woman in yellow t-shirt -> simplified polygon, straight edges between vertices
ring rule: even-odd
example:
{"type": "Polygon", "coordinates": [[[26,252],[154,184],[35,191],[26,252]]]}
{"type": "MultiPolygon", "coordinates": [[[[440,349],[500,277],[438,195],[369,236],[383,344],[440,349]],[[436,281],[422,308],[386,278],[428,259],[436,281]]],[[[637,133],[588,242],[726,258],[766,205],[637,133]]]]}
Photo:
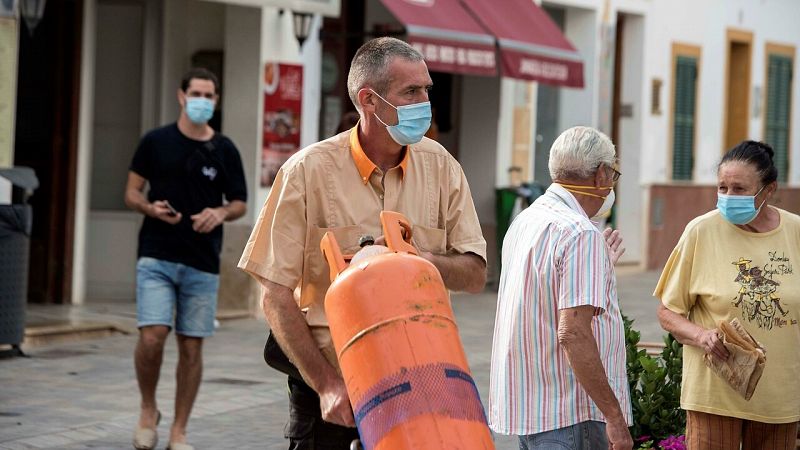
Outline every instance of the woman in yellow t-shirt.
{"type": "Polygon", "coordinates": [[[800,260],[800,217],[770,205],[778,185],[773,149],[763,143],[746,140],[729,151],[718,165],[718,196],[717,209],[694,219],[689,223],[667,262],[654,293],[661,301],[657,315],[662,326],[684,345],[681,407],[687,411],[687,449],[749,450],[754,449],[794,449],[800,409],[800,266],[794,267],[800,260]],[[752,397],[748,402],[704,364],[703,354],[726,360],[729,354],[715,330],[718,322],[736,318],[766,350],[766,367],[752,397]]]}

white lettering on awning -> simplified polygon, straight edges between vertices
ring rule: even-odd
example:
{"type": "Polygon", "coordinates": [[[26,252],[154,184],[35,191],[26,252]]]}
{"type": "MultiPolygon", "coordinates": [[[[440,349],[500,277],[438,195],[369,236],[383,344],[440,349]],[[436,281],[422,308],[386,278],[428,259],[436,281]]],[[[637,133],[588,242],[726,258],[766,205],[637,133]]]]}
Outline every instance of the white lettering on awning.
{"type": "Polygon", "coordinates": [[[424,58],[429,61],[434,62],[439,62],[439,49],[437,45],[431,44],[425,44],[425,50],[423,54],[424,58]]]}
{"type": "Polygon", "coordinates": [[[486,50],[458,47],[441,44],[423,43],[415,42],[411,45],[423,55],[424,59],[429,62],[456,65],[486,68],[495,68],[495,54],[494,50],[486,50]]]}
{"type": "Polygon", "coordinates": [[[469,65],[483,67],[490,67],[490,68],[495,66],[495,54],[493,50],[487,50],[467,49],[467,60],[469,65]]]}
{"type": "Polygon", "coordinates": [[[456,63],[456,48],[449,46],[440,46],[440,58],[443,63],[452,64],[456,63]]]}
{"type": "Polygon", "coordinates": [[[520,73],[543,78],[563,81],[567,81],[569,71],[567,66],[559,63],[547,62],[522,58],[520,61],[520,73]]]}

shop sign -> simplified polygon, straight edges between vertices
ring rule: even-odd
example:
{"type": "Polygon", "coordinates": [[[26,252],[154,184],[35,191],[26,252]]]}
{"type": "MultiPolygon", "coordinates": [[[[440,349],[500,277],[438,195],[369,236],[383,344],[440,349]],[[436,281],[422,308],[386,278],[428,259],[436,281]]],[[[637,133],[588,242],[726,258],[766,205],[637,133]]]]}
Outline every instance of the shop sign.
{"type": "Polygon", "coordinates": [[[296,64],[287,64],[274,62],[266,62],[264,69],[263,92],[264,98],[262,136],[262,157],[260,183],[262,187],[271,187],[279,169],[287,159],[299,150],[300,143],[302,94],[303,82],[303,66],[296,64]]]}

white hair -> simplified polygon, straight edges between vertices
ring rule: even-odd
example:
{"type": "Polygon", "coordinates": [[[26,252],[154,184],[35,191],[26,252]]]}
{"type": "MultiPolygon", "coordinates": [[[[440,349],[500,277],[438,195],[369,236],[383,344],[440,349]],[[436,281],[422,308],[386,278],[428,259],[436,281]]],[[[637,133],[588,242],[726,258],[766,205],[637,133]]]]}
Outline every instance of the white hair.
{"type": "Polygon", "coordinates": [[[593,176],[601,164],[605,164],[610,167],[615,163],[616,153],[614,145],[606,135],[594,128],[582,126],[577,126],[566,130],[555,140],[550,150],[549,161],[549,171],[552,179],[587,179],[593,176]]]}

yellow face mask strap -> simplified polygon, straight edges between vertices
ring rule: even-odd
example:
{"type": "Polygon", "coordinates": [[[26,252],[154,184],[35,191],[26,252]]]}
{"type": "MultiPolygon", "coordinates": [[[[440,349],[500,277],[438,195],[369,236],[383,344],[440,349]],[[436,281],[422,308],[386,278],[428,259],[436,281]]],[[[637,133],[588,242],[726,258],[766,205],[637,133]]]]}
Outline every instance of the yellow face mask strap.
{"type": "Polygon", "coordinates": [[[596,186],[576,185],[572,185],[560,183],[556,182],[558,184],[565,188],[570,188],[578,190],[593,190],[612,189],[615,187],[613,186],[596,186]]]}
{"type": "Polygon", "coordinates": [[[591,193],[578,191],[579,190],[574,190],[566,188],[564,188],[568,191],[572,193],[577,194],[594,197],[599,198],[605,200],[606,196],[602,196],[591,193]]]}
{"type": "Polygon", "coordinates": [[[613,186],[600,187],[579,185],[572,185],[557,183],[563,187],[568,191],[577,194],[594,197],[604,199],[608,196],[603,196],[587,192],[582,192],[582,190],[607,189],[613,189],[613,186]]]}

